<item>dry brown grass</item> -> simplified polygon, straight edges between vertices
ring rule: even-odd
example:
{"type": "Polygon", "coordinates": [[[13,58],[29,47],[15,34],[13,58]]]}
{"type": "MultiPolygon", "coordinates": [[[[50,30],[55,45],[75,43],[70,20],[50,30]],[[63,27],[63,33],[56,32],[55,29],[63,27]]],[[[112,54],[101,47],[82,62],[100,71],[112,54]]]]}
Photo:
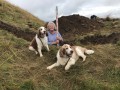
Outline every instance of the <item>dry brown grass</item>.
{"type": "MultiPolygon", "coordinates": [[[[82,59],[80,58],[75,65],[70,68],[70,70],[66,71],[64,70],[64,66],[61,66],[54,68],[50,71],[46,69],[47,66],[53,64],[56,60],[55,58],[57,51],[59,48],[54,46],[50,46],[50,53],[43,49],[43,53],[44,57],[41,58],[33,52],[28,50],[28,46],[30,42],[26,42],[28,41],[18,38],[4,30],[0,29],[0,90],[120,90],[120,42],[119,40],[117,44],[107,44],[99,45],[101,44],[95,45],[90,44],[88,45],[83,45],[79,42],[75,42],[74,44],[76,45],[80,45],[94,50],[96,52],[92,55],[87,55],[87,58],[85,62],[82,62],[82,59]]],[[[44,22],[40,22],[37,18],[32,16],[32,15],[27,13],[27,12],[20,9],[18,7],[12,6],[4,1],[0,0],[0,20],[7,22],[7,23],[21,27],[25,28],[29,21],[34,23],[33,24],[34,29],[35,28],[39,26],[44,24],[44,22]]],[[[111,27],[111,22],[105,22],[106,27],[105,27],[99,31],[95,30],[96,31],[84,35],[73,37],[79,40],[83,38],[88,35],[93,35],[98,33],[102,35],[109,35],[109,34],[114,32],[118,33],[120,32],[118,27],[112,28],[111,27]]]]}
{"type": "Polygon", "coordinates": [[[96,52],[92,55],[87,55],[87,58],[85,62],[82,62],[82,59],[80,58],[75,65],[71,67],[69,71],[65,71],[63,66],[57,67],[53,69],[50,71],[45,68],[49,65],[50,65],[56,61],[55,56],[57,52],[58,48],[54,46],[50,47],[51,51],[49,52],[43,49],[43,53],[44,57],[40,58],[39,56],[35,55],[35,53],[28,50],[28,48],[29,42],[26,41],[22,39],[17,38],[7,32],[3,30],[0,30],[0,41],[1,41],[0,45],[0,49],[1,53],[0,56],[0,82],[1,90],[9,89],[14,90],[75,90],[73,89],[78,90],[78,89],[83,90],[119,90],[120,75],[119,71],[120,71],[119,67],[120,55],[120,46],[115,44],[115,45],[111,44],[97,45],[91,45],[83,46],[94,50],[96,52]]]}
{"type": "Polygon", "coordinates": [[[45,24],[44,21],[41,20],[31,14],[24,10],[19,8],[19,7],[13,5],[9,3],[4,0],[0,0],[0,20],[1,20],[7,23],[18,27],[29,28],[29,27],[32,28],[36,29],[40,26],[44,25],[45,24]]]}

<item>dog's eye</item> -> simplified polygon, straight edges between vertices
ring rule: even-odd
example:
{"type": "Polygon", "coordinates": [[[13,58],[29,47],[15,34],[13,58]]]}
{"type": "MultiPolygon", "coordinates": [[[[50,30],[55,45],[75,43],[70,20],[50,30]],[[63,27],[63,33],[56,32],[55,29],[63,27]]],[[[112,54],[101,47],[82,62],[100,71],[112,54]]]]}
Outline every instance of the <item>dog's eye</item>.
{"type": "Polygon", "coordinates": [[[42,30],[41,28],[40,30],[42,30]]]}
{"type": "Polygon", "coordinates": [[[68,49],[67,47],[66,49],[68,49]]]}

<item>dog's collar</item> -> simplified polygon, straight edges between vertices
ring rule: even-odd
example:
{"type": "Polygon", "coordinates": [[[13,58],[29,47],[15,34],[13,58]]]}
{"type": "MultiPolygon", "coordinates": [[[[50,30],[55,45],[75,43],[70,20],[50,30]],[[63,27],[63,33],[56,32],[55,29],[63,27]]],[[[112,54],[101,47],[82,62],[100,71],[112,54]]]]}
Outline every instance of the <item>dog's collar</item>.
{"type": "Polygon", "coordinates": [[[71,57],[69,57],[65,65],[65,67],[68,63],[71,57]]]}

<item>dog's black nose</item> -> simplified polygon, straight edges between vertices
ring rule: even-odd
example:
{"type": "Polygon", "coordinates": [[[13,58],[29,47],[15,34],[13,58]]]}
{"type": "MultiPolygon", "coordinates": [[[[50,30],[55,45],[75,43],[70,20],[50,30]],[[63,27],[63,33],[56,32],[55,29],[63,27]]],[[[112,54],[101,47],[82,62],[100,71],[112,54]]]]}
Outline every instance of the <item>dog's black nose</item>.
{"type": "Polygon", "coordinates": [[[74,51],[71,51],[71,55],[73,52],[74,51]]]}
{"type": "Polygon", "coordinates": [[[46,34],[46,31],[44,31],[44,34],[46,34]]]}

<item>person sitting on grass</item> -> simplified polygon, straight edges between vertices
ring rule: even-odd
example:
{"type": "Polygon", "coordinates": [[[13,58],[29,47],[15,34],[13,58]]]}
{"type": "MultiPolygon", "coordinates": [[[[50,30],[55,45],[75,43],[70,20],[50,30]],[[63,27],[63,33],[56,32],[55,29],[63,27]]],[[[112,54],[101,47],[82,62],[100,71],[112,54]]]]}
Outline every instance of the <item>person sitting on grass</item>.
{"type": "Polygon", "coordinates": [[[47,24],[48,34],[48,44],[51,45],[62,45],[63,41],[63,39],[60,33],[56,31],[56,26],[54,22],[50,22],[47,24]]]}

